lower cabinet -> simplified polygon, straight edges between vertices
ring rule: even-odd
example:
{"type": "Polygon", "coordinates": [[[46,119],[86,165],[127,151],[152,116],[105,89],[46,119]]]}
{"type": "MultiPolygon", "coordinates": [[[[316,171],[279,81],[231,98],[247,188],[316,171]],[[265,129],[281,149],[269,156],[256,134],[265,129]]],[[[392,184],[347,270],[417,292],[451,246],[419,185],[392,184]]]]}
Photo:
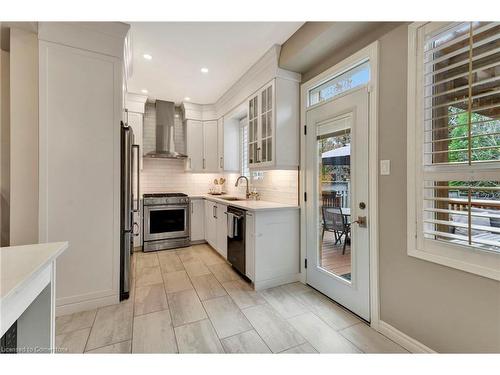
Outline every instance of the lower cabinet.
{"type": "Polygon", "coordinates": [[[219,203],[218,202],[216,210],[216,249],[220,255],[227,259],[227,206],[219,203]]]}
{"type": "Polygon", "coordinates": [[[205,201],[202,199],[190,199],[190,239],[192,242],[205,240],[205,201]]]}
{"type": "Polygon", "coordinates": [[[216,248],[216,218],[215,213],[216,205],[213,201],[205,200],[205,240],[214,248],[216,248]]]}
{"type": "Polygon", "coordinates": [[[295,209],[276,210],[247,212],[246,217],[246,276],[253,281],[255,290],[260,290],[296,281],[299,279],[300,268],[299,263],[300,256],[299,251],[299,210],[295,209]]]}
{"type": "Polygon", "coordinates": [[[227,209],[227,205],[216,203],[205,199],[205,240],[222,256],[226,259],[227,257],[227,219],[226,215],[227,209]]]}

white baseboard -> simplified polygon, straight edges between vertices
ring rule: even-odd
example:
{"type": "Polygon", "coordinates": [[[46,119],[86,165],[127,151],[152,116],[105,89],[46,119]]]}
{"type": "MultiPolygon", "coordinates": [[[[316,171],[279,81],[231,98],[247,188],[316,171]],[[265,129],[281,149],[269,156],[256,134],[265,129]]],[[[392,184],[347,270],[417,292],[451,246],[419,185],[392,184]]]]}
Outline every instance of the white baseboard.
{"type": "Polygon", "coordinates": [[[291,275],[286,275],[271,279],[270,279],[254,282],[254,288],[256,291],[265,289],[290,283],[294,282],[299,281],[300,277],[300,274],[289,274],[291,275]]]}
{"type": "Polygon", "coordinates": [[[403,347],[407,350],[412,353],[436,353],[435,351],[428,347],[411,337],[400,331],[394,327],[383,321],[379,320],[378,325],[378,331],[382,334],[389,338],[403,347]]]}
{"type": "Polygon", "coordinates": [[[94,309],[115,304],[119,303],[119,299],[118,294],[114,296],[110,296],[88,300],[80,302],[73,303],[62,305],[56,307],[56,316],[60,316],[94,309]]]}

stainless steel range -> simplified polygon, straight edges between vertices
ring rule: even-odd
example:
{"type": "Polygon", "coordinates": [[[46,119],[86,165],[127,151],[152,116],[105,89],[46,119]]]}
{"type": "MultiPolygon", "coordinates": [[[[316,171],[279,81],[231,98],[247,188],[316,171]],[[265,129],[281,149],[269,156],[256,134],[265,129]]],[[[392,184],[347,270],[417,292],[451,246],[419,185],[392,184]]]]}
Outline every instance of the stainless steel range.
{"type": "Polygon", "coordinates": [[[157,193],[153,194],[143,194],[143,227],[144,231],[143,242],[143,249],[145,252],[162,250],[186,246],[190,246],[189,229],[189,199],[186,194],[180,193],[157,193]]]}

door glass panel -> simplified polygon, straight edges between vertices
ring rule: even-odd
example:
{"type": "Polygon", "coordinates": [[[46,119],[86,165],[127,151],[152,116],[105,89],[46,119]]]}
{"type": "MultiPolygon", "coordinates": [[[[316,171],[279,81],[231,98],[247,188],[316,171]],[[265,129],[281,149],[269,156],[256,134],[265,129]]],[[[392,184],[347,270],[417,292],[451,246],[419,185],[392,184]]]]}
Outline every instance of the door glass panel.
{"type": "Polygon", "coordinates": [[[308,94],[309,98],[308,106],[311,106],[334,97],[354,88],[365,84],[370,81],[370,69],[369,62],[366,62],[354,67],[346,72],[340,74],[321,84],[310,90],[308,94]]]}
{"type": "Polygon", "coordinates": [[[351,230],[350,226],[351,218],[350,213],[351,203],[351,126],[352,116],[349,114],[336,118],[318,126],[317,144],[318,160],[318,207],[319,219],[318,217],[319,255],[318,263],[321,268],[346,280],[351,281],[351,230]]]}
{"type": "Polygon", "coordinates": [[[262,144],[262,162],[266,162],[267,160],[267,143],[264,141],[262,144]]]}
{"type": "Polygon", "coordinates": [[[267,141],[267,152],[268,158],[267,156],[267,161],[272,161],[272,138],[268,138],[267,141]]]}

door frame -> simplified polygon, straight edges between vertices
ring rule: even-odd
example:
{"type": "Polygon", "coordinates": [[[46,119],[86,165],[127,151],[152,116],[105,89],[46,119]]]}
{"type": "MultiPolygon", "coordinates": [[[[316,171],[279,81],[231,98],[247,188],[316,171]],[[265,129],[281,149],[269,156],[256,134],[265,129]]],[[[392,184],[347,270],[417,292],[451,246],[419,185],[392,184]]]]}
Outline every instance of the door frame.
{"type": "MultiPolygon", "coordinates": [[[[307,255],[307,243],[306,239],[307,223],[307,216],[305,211],[306,173],[305,167],[306,163],[306,137],[303,129],[306,124],[306,116],[309,90],[333,77],[338,75],[367,60],[370,60],[370,82],[368,86],[369,96],[369,128],[368,132],[369,158],[368,168],[369,188],[369,200],[370,208],[368,218],[369,225],[370,277],[370,324],[372,328],[379,330],[380,310],[379,300],[378,233],[378,111],[379,43],[376,41],[309,80],[301,85],[301,109],[300,113],[301,123],[300,151],[299,190],[299,202],[301,207],[300,224],[300,280],[306,284],[306,275],[305,262],[307,255]]],[[[326,103],[322,101],[319,105],[326,103]]]]}

